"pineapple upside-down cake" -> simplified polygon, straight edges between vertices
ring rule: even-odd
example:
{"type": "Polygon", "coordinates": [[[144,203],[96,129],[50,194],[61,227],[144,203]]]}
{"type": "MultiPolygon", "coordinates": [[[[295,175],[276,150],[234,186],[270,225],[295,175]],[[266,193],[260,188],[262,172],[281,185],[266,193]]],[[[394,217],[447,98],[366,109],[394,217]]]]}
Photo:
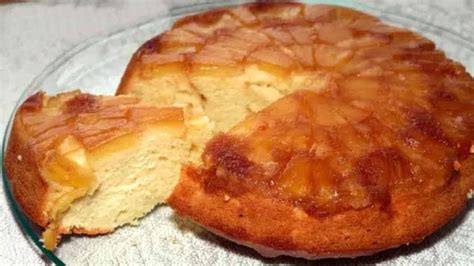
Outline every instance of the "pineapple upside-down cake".
{"type": "MultiPolygon", "coordinates": [[[[141,217],[155,205],[165,200],[180,215],[188,218],[220,235],[253,248],[265,256],[288,255],[311,258],[367,255],[403,244],[419,241],[445,224],[462,210],[474,185],[474,146],[474,80],[461,65],[449,59],[429,40],[409,30],[387,25],[375,17],[344,7],[290,3],[254,3],[196,14],[178,20],[171,29],[148,41],[132,56],[116,95],[130,94],[147,108],[158,108],[144,113],[132,135],[142,144],[134,144],[120,134],[108,134],[106,124],[115,122],[113,112],[85,109],[67,126],[67,136],[59,139],[48,149],[52,150],[32,172],[40,173],[25,179],[18,170],[18,152],[33,153],[22,131],[38,127],[24,108],[20,110],[24,117],[11,134],[15,141],[6,165],[19,201],[42,226],[50,224],[67,232],[94,234],[94,228],[107,228],[106,232],[141,217]],[[97,181],[63,204],[54,205],[37,192],[37,198],[27,196],[21,187],[36,180],[52,191],[71,191],[57,188],[57,183],[74,187],[74,178],[66,181],[56,177],[70,158],[62,153],[63,142],[86,150],[85,155],[100,159],[88,161],[97,181]],[[80,137],[84,123],[93,125],[86,135],[96,135],[95,131],[115,137],[104,142],[108,148],[97,151],[80,137]],[[167,130],[154,126],[150,117],[171,111],[180,130],[167,130]],[[106,206],[113,208],[97,227],[85,217],[94,212],[93,208],[85,209],[81,206],[106,206]],[[113,154],[114,146],[133,147],[132,154],[144,154],[147,165],[136,155],[125,161],[129,153],[113,154]],[[134,199],[129,205],[114,204],[126,200],[115,195],[133,195],[134,199]],[[136,192],[125,192],[141,178],[145,179],[136,192]],[[60,216],[51,217],[52,206],[60,207],[60,216]],[[122,175],[110,176],[108,168],[118,170],[122,175]],[[132,211],[143,202],[148,204],[138,212],[132,211]],[[82,119],[95,112],[94,119],[82,119]],[[41,198],[42,205],[35,204],[41,198]],[[128,186],[113,186],[124,183],[128,186]]],[[[32,131],[31,136],[52,136],[52,132],[59,132],[70,113],[61,107],[60,119],[40,132],[32,131]]],[[[125,114],[132,107],[120,102],[115,105],[125,114]]]]}

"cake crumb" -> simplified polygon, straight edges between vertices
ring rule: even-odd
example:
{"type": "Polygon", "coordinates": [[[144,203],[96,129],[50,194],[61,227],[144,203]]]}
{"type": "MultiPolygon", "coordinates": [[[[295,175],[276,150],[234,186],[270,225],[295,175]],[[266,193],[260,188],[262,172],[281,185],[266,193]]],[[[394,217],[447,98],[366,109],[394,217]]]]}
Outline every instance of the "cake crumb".
{"type": "Polygon", "coordinates": [[[178,243],[175,237],[176,236],[172,236],[170,240],[171,243],[173,244],[177,244],[178,243]]]}
{"type": "Polygon", "coordinates": [[[474,198],[474,190],[472,189],[471,188],[467,194],[467,198],[470,199],[474,198]]]}
{"type": "Polygon", "coordinates": [[[472,145],[471,145],[470,149],[470,153],[474,154],[474,144],[472,145]]]}
{"type": "Polygon", "coordinates": [[[225,194],[224,197],[224,201],[227,202],[231,199],[229,195],[225,194]]]}
{"type": "Polygon", "coordinates": [[[459,171],[462,165],[461,165],[459,161],[455,160],[457,161],[454,161],[453,166],[455,171],[459,171]]]}
{"type": "MultiPolygon", "coordinates": [[[[18,161],[22,161],[23,158],[22,155],[18,155],[17,158],[18,161]]],[[[472,153],[472,149],[473,149],[471,146],[471,151],[472,153]]]]}
{"type": "Polygon", "coordinates": [[[139,226],[140,225],[140,221],[139,221],[136,219],[135,219],[129,223],[131,226],[139,226]]]}

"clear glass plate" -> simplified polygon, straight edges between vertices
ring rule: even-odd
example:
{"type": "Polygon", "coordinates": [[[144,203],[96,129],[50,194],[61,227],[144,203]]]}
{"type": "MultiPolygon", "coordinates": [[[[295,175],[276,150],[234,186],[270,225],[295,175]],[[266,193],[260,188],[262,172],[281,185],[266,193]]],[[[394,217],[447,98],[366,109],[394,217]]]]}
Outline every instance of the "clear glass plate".
{"type": "MultiPolygon", "coordinates": [[[[234,244],[211,234],[195,225],[180,219],[167,206],[160,206],[140,221],[140,226],[125,226],[112,234],[94,237],[80,236],[65,237],[54,253],[44,249],[41,242],[41,230],[26,218],[12,196],[8,180],[3,171],[3,181],[11,208],[23,230],[46,257],[56,264],[104,264],[117,263],[135,264],[139,263],[182,264],[248,264],[271,263],[303,263],[307,261],[283,257],[266,260],[250,249],[234,244]]],[[[177,18],[203,10],[243,2],[239,1],[221,2],[210,2],[176,7],[154,20],[131,26],[111,34],[94,38],[80,44],[54,61],[36,77],[24,92],[17,105],[22,102],[30,95],[39,90],[52,94],[79,88],[84,92],[90,92],[96,94],[114,94],[123,72],[133,52],[145,41],[169,28],[177,18]]],[[[337,264],[382,262],[399,264],[414,263],[446,262],[455,259],[469,259],[474,254],[473,241],[474,216],[472,211],[467,210],[451,223],[419,245],[399,248],[368,257],[355,259],[335,259],[323,261],[337,264]]],[[[348,1],[305,1],[310,3],[323,2],[348,6],[362,10],[377,16],[389,23],[413,29],[431,39],[452,58],[463,63],[471,74],[474,73],[474,46],[469,38],[455,33],[441,26],[430,23],[413,15],[396,13],[379,5],[375,8],[348,1]]],[[[2,156],[5,151],[11,126],[12,114],[3,142],[2,156]]]]}

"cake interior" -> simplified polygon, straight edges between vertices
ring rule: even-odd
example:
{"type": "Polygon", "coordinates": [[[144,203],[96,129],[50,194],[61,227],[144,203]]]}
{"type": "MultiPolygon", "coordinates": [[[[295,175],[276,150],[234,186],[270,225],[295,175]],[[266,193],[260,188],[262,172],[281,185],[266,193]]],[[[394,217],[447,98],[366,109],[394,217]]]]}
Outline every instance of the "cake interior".
{"type": "Polygon", "coordinates": [[[165,130],[161,127],[151,127],[135,134],[131,134],[121,137],[91,151],[88,155],[88,161],[96,177],[98,186],[92,193],[75,201],[64,214],[61,224],[66,228],[87,228],[104,232],[111,231],[116,227],[126,224],[132,223],[150,211],[167,196],[167,191],[173,188],[177,180],[173,177],[179,175],[179,165],[189,157],[191,149],[191,143],[185,139],[179,137],[181,129],[165,130]]]}
{"type": "Polygon", "coordinates": [[[160,106],[174,106],[189,107],[185,109],[201,112],[212,122],[212,133],[224,132],[251,113],[259,111],[276,100],[298,89],[323,90],[329,82],[329,77],[326,73],[304,72],[291,72],[278,66],[257,64],[251,64],[246,66],[224,67],[198,67],[189,73],[185,72],[179,65],[148,66],[139,74],[131,77],[129,90],[128,94],[134,95],[142,99],[146,102],[160,106]]]}

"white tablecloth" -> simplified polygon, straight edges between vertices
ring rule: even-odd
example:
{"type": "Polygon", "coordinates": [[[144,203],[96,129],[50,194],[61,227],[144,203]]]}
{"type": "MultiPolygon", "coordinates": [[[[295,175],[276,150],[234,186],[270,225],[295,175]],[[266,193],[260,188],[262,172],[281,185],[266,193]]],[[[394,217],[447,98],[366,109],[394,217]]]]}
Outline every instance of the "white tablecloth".
{"type": "MultiPolygon", "coordinates": [[[[65,3],[61,1],[42,1],[36,3],[5,4],[0,6],[0,135],[3,139],[4,129],[15,103],[26,86],[49,63],[76,44],[98,34],[111,31],[155,16],[172,5],[171,1],[147,1],[77,0],[65,3]]],[[[454,0],[434,1],[424,0],[382,1],[373,0],[363,2],[367,4],[391,6],[394,11],[406,11],[425,19],[435,12],[437,17],[430,22],[441,25],[450,25],[448,27],[473,41],[474,31],[474,0],[454,0]]],[[[25,265],[49,263],[27,239],[15,221],[4,195],[4,188],[0,184],[0,265],[17,264],[25,265]]],[[[474,245],[474,240],[472,235],[470,244],[474,245]]],[[[473,64],[474,62],[462,62],[466,64],[473,64]]]]}

